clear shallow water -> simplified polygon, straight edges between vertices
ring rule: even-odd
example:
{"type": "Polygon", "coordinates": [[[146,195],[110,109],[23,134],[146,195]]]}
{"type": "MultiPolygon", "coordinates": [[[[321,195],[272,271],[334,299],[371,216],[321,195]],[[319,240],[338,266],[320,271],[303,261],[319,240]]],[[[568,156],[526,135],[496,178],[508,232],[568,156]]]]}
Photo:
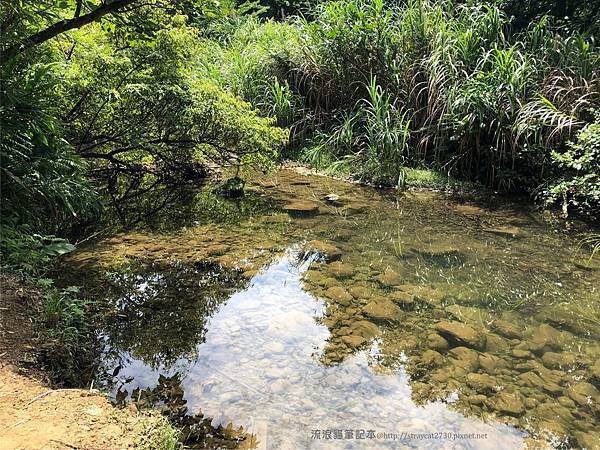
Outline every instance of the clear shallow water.
{"type": "Polygon", "coordinates": [[[419,193],[401,197],[319,177],[307,177],[284,171],[257,181],[247,199],[235,202],[203,194],[192,205],[165,213],[150,230],[107,237],[72,255],[68,264],[112,310],[101,333],[107,343],[99,377],[113,393],[156,386],[160,375],[178,375],[190,414],[200,410],[217,424],[243,425],[258,434],[259,448],[351,447],[414,448],[521,448],[524,444],[549,442],[558,447],[593,447],[599,440],[600,394],[600,272],[577,245],[577,236],[547,224],[535,212],[500,201],[477,202],[439,194],[419,193]],[[405,440],[400,443],[387,440],[311,439],[312,430],[372,430],[376,433],[487,433],[487,438],[455,441],[447,439],[405,440]],[[327,193],[337,193],[341,200],[335,204],[322,200],[327,193]]]}
{"type": "Polygon", "coordinates": [[[346,438],[339,440],[316,439],[312,430],[374,430],[377,436],[382,432],[393,434],[412,433],[485,434],[487,438],[450,440],[403,440],[402,445],[408,448],[483,448],[520,448],[523,434],[511,427],[466,418],[443,402],[433,402],[421,407],[412,402],[410,385],[404,370],[378,373],[372,367],[378,364],[377,341],[370,349],[361,351],[339,365],[328,367],[322,365],[318,359],[329,336],[328,328],[314,321],[323,315],[323,303],[303,289],[300,273],[306,269],[306,264],[299,267],[292,251],[252,278],[250,287],[231,296],[209,320],[206,341],[198,346],[195,360],[179,359],[170,368],[160,367],[156,369],[125,353],[119,355],[119,362],[128,361],[119,378],[134,378],[123,387],[129,390],[156,386],[159,375],[180,374],[188,406],[192,412],[200,409],[217,424],[235,423],[258,435],[265,448],[292,449],[313,447],[334,448],[387,448],[401,444],[390,438],[361,440],[346,438]]]}

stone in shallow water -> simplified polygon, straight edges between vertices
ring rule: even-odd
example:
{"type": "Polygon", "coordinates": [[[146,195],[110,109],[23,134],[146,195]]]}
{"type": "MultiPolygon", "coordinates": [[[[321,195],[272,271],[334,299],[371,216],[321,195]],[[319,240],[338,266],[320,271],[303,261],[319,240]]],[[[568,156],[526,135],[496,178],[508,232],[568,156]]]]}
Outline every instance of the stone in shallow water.
{"type": "Polygon", "coordinates": [[[596,449],[600,446],[600,432],[594,431],[589,431],[587,432],[575,432],[574,435],[577,441],[578,445],[582,448],[589,450],[596,449]]]}
{"type": "Polygon", "coordinates": [[[366,339],[370,339],[376,336],[380,333],[379,327],[373,323],[365,320],[353,322],[350,326],[351,331],[352,329],[352,334],[359,335],[366,338],[366,339]]]}
{"type": "Polygon", "coordinates": [[[345,214],[353,215],[356,214],[369,213],[367,212],[371,211],[371,207],[369,204],[358,202],[353,202],[344,207],[342,211],[345,214]]]}
{"type": "Polygon", "coordinates": [[[485,324],[491,322],[491,315],[486,311],[480,308],[471,307],[454,304],[445,308],[446,311],[459,321],[474,324],[480,325],[485,324]]]}
{"type": "Polygon", "coordinates": [[[274,353],[280,353],[284,351],[284,345],[279,342],[270,342],[266,344],[264,348],[265,352],[274,353]]]}
{"type": "Polygon", "coordinates": [[[308,255],[317,253],[316,254],[326,262],[332,262],[337,261],[341,259],[342,253],[340,249],[331,244],[321,241],[317,240],[313,240],[308,243],[306,247],[306,252],[308,255]]]}
{"type": "Polygon", "coordinates": [[[582,319],[581,315],[570,309],[569,305],[562,305],[553,305],[542,310],[536,315],[536,319],[542,322],[547,322],[563,329],[567,329],[580,336],[589,336],[600,337],[600,327],[595,326],[582,319]]]}
{"type": "Polygon", "coordinates": [[[551,394],[557,394],[562,392],[562,388],[557,384],[547,380],[542,379],[540,376],[535,373],[530,371],[523,373],[518,376],[518,383],[521,385],[527,386],[545,391],[551,394]]]}
{"type": "Polygon", "coordinates": [[[486,340],[486,336],[471,326],[459,322],[449,321],[441,321],[436,324],[435,328],[439,334],[446,338],[450,343],[454,343],[457,345],[463,345],[480,350],[485,349],[486,340]]]}
{"type": "Polygon", "coordinates": [[[430,333],[427,338],[428,342],[428,346],[430,349],[443,351],[448,349],[449,345],[447,341],[443,337],[436,333],[430,333]]]}
{"type": "Polygon", "coordinates": [[[499,354],[505,353],[509,350],[510,346],[507,340],[493,333],[486,334],[486,351],[489,352],[499,354]]]}
{"type": "Polygon", "coordinates": [[[389,300],[382,299],[372,301],[365,306],[362,310],[364,314],[376,320],[383,321],[396,321],[400,319],[402,314],[402,310],[401,310],[389,300]]]}
{"type": "Polygon", "coordinates": [[[508,363],[503,359],[494,355],[486,353],[479,354],[479,360],[481,369],[489,374],[494,374],[499,371],[508,367],[508,363]]]}
{"type": "Polygon", "coordinates": [[[420,357],[419,363],[428,367],[441,367],[444,363],[444,358],[439,352],[432,350],[425,350],[420,357]]]}
{"type": "Polygon", "coordinates": [[[542,362],[547,368],[552,369],[567,369],[575,366],[577,362],[577,355],[568,352],[562,353],[550,352],[546,352],[542,357],[542,362]]]}
{"type": "Polygon", "coordinates": [[[278,394],[286,392],[292,386],[290,382],[286,380],[279,379],[274,382],[270,384],[270,389],[272,393],[278,394]]]}
{"type": "Polygon", "coordinates": [[[529,348],[536,353],[540,353],[546,350],[562,350],[566,343],[568,337],[565,333],[558,330],[547,324],[542,324],[534,330],[530,340],[529,341],[529,348]]]}
{"type": "Polygon", "coordinates": [[[410,293],[398,290],[388,294],[388,298],[401,306],[406,307],[412,306],[414,303],[414,295],[410,293]]]}
{"type": "Polygon", "coordinates": [[[529,350],[517,349],[513,349],[511,353],[515,358],[520,359],[528,359],[532,358],[532,354],[529,350]]]}
{"type": "Polygon", "coordinates": [[[517,417],[521,415],[526,411],[521,396],[517,393],[510,393],[502,391],[486,402],[489,407],[503,414],[517,417]]]}
{"type": "Polygon", "coordinates": [[[495,320],[492,325],[492,328],[494,332],[506,338],[511,339],[522,339],[523,335],[521,331],[516,325],[511,323],[504,320],[495,320]]]}
{"type": "Polygon", "coordinates": [[[376,279],[382,286],[387,287],[392,287],[402,283],[402,277],[392,269],[386,269],[383,273],[376,277],[376,279]]]}
{"type": "Polygon", "coordinates": [[[599,391],[592,384],[585,382],[580,382],[571,387],[567,391],[568,396],[574,401],[581,406],[589,406],[600,401],[599,391]]]}
{"type": "Polygon", "coordinates": [[[500,390],[498,381],[493,377],[490,376],[490,375],[478,373],[469,373],[466,379],[467,385],[476,391],[482,393],[492,393],[498,390],[500,390]]]}
{"type": "Polygon", "coordinates": [[[517,238],[522,237],[524,233],[520,228],[516,227],[502,226],[503,227],[489,228],[484,228],[483,231],[489,233],[504,237],[513,238],[517,238]]]}
{"type": "Polygon", "coordinates": [[[312,217],[319,214],[319,207],[317,204],[307,201],[300,201],[295,201],[285,204],[282,209],[289,214],[292,218],[305,218],[312,217]]]}
{"type": "Polygon", "coordinates": [[[366,300],[372,297],[373,293],[372,290],[366,287],[362,286],[353,286],[349,288],[349,291],[352,296],[358,300],[366,300]]]}
{"type": "Polygon", "coordinates": [[[349,305],[354,298],[343,288],[338,286],[334,286],[327,289],[325,292],[326,297],[330,298],[334,300],[343,305],[349,305]]]}
{"type": "Polygon", "coordinates": [[[466,370],[466,372],[473,372],[477,370],[480,366],[479,361],[479,356],[477,352],[469,348],[463,347],[457,347],[452,349],[448,352],[452,359],[454,364],[466,370]]]}
{"type": "Polygon", "coordinates": [[[323,199],[325,202],[334,206],[341,206],[342,202],[340,200],[340,196],[336,194],[332,193],[331,193],[324,196],[323,199]]]}
{"type": "Polygon", "coordinates": [[[351,348],[355,348],[358,347],[367,341],[365,337],[357,335],[347,335],[349,336],[344,336],[341,338],[343,342],[351,348]]]}
{"type": "Polygon", "coordinates": [[[356,272],[353,266],[347,263],[344,263],[340,261],[335,261],[330,264],[327,268],[329,272],[330,272],[337,278],[347,278],[352,276],[356,272]]]}

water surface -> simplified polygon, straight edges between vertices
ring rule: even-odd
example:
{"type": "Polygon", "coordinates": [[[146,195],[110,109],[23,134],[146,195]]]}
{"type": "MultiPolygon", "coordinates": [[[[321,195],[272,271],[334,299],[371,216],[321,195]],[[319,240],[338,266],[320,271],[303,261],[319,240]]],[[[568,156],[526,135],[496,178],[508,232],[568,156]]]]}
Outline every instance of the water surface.
{"type": "Polygon", "coordinates": [[[70,263],[88,276],[91,267],[114,314],[101,333],[106,345],[100,378],[115,393],[156,386],[160,376],[178,376],[190,413],[201,411],[216,424],[235,423],[257,434],[259,448],[520,448],[529,443],[549,443],[557,447],[592,445],[598,437],[599,329],[599,271],[577,247],[577,237],[549,225],[531,210],[500,201],[477,202],[433,193],[420,193],[398,196],[323,178],[282,171],[257,181],[248,199],[228,202],[202,192],[192,206],[166,214],[152,229],[108,237],[75,254],[70,263]],[[338,200],[324,199],[333,192],[338,200]]]}

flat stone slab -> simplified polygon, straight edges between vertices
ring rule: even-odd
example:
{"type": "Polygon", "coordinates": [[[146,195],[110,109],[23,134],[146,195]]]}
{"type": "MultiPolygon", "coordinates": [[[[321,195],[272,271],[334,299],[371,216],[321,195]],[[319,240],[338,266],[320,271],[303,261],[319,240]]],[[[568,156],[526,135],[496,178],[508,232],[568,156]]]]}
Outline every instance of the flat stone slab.
{"type": "Polygon", "coordinates": [[[300,201],[296,201],[290,202],[284,205],[282,209],[286,212],[291,216],[297,218],[311,217],[319,214],[319,206],[313,202],[307,201],[300,201]]]}

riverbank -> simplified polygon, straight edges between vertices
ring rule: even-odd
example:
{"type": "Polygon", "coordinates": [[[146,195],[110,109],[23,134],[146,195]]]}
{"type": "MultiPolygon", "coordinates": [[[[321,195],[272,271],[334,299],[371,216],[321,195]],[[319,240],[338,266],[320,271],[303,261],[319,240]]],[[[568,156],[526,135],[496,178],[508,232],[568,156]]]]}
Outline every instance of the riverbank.
{"type": "Polygon", "coordinates": [[[135,408],[116,409],[105,396],[95,389],[53,389],[49,384],[47,375],[36,366],[37,351],[39,340],[33,322],[32,313],[40,303],[40,291],[11,276],[1,274],[0,319],[0,448],[4,449],[133,448],[174,448],[176,437],[165,419],[155,413],[138,412],[135,408]]]}

